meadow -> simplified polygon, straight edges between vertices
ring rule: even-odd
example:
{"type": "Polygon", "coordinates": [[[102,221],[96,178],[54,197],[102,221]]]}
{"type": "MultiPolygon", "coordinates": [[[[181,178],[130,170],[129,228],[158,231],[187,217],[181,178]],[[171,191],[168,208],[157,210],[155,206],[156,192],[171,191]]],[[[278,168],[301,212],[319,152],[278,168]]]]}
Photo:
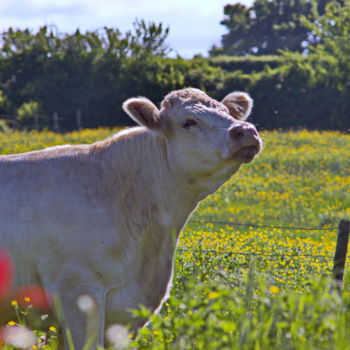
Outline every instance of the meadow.
{"type": "MultiPolygon", "coordinates": [[[[153,316],[151,324],[142,330],[136,341],[130,341],[128,347],[135,349],[337,349],[350,349],[350,289],[349,285],[350,275],[346,274],[344,292],[341,298],[335,293],[330,293],[331,282],[329,278],[332,269],[338,222],[344,218],[350,219],[350,135],[337,132],[311,132],[302,130],[295,132],[270,131],[262,132],[264,151],[253,163],[242,166],[239,172],[217,192],[202,202],[190,219],[181,236],[177,253],[174,283],[170,298],[165,304],[160,314],[153,316]]],[[[18,153],[60,144],[90,143],[108,136],[117,130],[98,129],[64,134],[56,134],[49,132],[0,132],[0,154],[18,153]]],[[[44,338],[34,348],[54,349],[56,345],[43,345],[56,337],[51,326],[46,324],[40,333],[44,338]]],[[[148,311],[141,308],[136,314],[147,317],[148,311]]]]}

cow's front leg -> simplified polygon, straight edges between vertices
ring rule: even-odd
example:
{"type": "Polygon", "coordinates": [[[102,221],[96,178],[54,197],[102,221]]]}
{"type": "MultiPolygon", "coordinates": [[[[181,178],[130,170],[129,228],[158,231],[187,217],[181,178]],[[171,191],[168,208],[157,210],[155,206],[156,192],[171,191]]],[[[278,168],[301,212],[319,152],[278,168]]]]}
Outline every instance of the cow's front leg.
{"type": "Polygon", "coordinates": [[[70,349],[70,342],[73,342],[75,349],[80,350],[88,343],[90,345],[89,349],[96,350],[98,345],[103,346],[104,342],[105,303],[105,296],[102,289],[96,286],[92,287],[84,284],[79,278],[75,279],[70,277],[60,281],[59,295],[56,310],[59,320],[63,328],[65,349],[70,349]]]}

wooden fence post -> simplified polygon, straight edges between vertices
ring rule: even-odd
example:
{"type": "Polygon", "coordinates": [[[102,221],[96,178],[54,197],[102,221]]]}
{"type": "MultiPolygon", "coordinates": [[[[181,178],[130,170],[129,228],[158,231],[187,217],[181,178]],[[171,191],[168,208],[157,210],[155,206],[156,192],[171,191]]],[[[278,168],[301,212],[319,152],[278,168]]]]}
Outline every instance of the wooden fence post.
{"type": "Polygon", "coordinates": [[[336,249],[334,259],[333,277],[335,281],[336,287],[338,294],[342,294],[343,281],[345,265],[349,238],[350,228],[350,221],[346,220],[341,220],[339,225],[337,241],[336,249]]]}
{"type": "Polygon", "coordinates": [[[55,132],[58,132],[59,130],[59,119],[58,112],[54,112],[53,117],[53,128],[55,132]]]}

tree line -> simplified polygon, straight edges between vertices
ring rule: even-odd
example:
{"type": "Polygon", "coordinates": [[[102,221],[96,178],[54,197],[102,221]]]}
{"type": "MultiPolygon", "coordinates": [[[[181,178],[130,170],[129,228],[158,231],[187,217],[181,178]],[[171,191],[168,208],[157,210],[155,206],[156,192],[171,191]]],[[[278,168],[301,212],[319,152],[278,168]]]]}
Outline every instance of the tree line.
{"type": "Polygon", "coordinates": [[[222,36],[221,46],[213,46],[209,53],[213,56],[224,54],[238,56],[251,54],[258,55],[274,55],[278,54],[280,50],[285,50],[301,52],[306,51],[309,44],[315,44],[319,39],[311,32],[304,22],[306,16],[310,22],[317,23],[318,17],[324,15],[327,7],[329,3],[334,2],[338,5],[343,6],[345,2],[341,0],[255,0],[251,6],[243,5],[239,3],[233,4],[227,4],[224,8],[224,19],[220,22],[228,32],[222,36]]]}
{"type": "Polygon", "coordinates": [[[350,36],[349,32],[350,0],[312,2],[301,0],[276,1],[256,0],[249,9],[241,5],[227,5],[224,9],[225,19],[223,23],[231,28],[223,37],[222,46],[211,49],[211,57],[205,58],[198,56],[190,60],[168,57],[170,50],[165,41],[170,30],[159,24],[136,20],[133,30],[123,33],[114,28],[105,28],[98,31],[76,32],[72,34],[60,33],[57,28],[44,26],[37,31],[9,29],[0,35],[0,117],[14,115],[16,127],[57,129],[57,122],[62,130],[72,130],[80,126],[90,128],[102,126],[128,125],[132,122],[121,109],[122,102],[132,96],[146,96],[158,104],[170,90],[191,86],[205,90],[212,97],[220,99],[230,91],[241,89],[249,92],[255,100],[253,118],[260,128],[297,128],[350,130],[350,36]],[[259,22],[261,18],[275,18],[272,27],[278,30],[260,39],[252,34],[256,30],[262,32],[259,22]],[[279,38],[290,47],[277,42],[274,38],[279,38]],[[295,34],[298,40],[287,40],[295,34]],[[286,35],[280,36],[282,26],[286,35]],[[231,35],[231,45],[227,38],[231,35]]]}

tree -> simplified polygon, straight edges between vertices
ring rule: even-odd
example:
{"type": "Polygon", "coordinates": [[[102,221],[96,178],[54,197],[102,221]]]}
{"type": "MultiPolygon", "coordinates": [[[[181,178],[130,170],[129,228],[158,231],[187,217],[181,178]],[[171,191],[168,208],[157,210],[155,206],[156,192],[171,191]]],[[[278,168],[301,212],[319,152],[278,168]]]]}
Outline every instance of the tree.
{"type": "Polygon", "coordinates": [[[328,117],[340,128],[350,130],[350,59],[349,61],[350,54],[350,0],[345,0],[340,3],[339,1],[332,1],[326,6],[324,14],[316,13],[316,21],[311,21],[306,18],[303,18],[305,24],[310,31],[309,60],[314,60],[313,68],[315,77],[317,77],[318,83],[323,85],[327,93],[323,100],[329,107],[328,117]],[[322,66],[322,62],[326,60],[330,62],[326,67],[322,66]]]}
{"type": "MultiPolygon", "coordinates": [[[[302,15],[312,18],[313,14],[313,6],[311,0],[255,0],[251,8],[241,4],[227,5],[224,8],[225,17],[221,23],[227,28],[228,33],[223,35],[221,42],[223,47],[213,47],[210,52],[211,55],[225,54],[228,55],[246,55],[250,54],[265,55],[275,54],[282,50],[287,50],[301,52],[304,50],[309,31],[308,30],[301,19],[302,15]]],[[[326,5],[330,0],[319,0],[317,6],[318,12],[322,14],[326,5]]]]}
{"type": "Polygon", "coordinates": [[[303,20],[311,35],[307,55],[296,52],[286,52],[280,57],[283,61],[277,68],[264,71],[255,75],[256,79],[249,90],[254,97],[256,121],[265,128],[288,128],[301,127],[313,129],[337,129],[343,131],[350,131],[350,63],[349,59],[350,53],[350,0],[345,0],[342,6],[338,1],[331,2],[326,6],[324,15],[316,13],[313,21],[304,17],[303,20]]]}

